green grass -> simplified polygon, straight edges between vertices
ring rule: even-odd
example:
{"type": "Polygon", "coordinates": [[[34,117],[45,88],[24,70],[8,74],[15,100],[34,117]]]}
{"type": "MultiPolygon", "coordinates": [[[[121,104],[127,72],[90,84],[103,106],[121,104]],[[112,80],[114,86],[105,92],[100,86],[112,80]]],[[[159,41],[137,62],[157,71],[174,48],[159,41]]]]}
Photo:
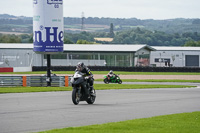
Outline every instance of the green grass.
{"type": "MultiPolygon", "coordinates": [[[[118,89],[137,89],[154,88],[180,88],[193,87],[197,87],[195,86],[178,85],[147,85],[135,84],[137,85],[129,84],[94,84],[94,88],[97,90],[101,90],[118,89]]],[[[0,93],[18,93],[35,92],[42,92],[59,91],[71,91],[72,89],[72,87],[0,87],[0,93]]]]}
{"type": "MultiPolygon", "coordinates": [[[[200,75],[200,72],[132,72],[118,71],[114,71],[115,74],[128,75],[200,75]]],[[[13,72],[15,73],[11,72],[1,72],[0,74],[46,74],[46,71],[36,71],[32,72],[13,72]]],[[[74,71],[53,71],[53,73],[58,74],[74,74],[74,71]]],[[[92,71],[93,74],[106,74],[104,75],[108,74],[109,71],[92,71]]]]}
{"type": "MultiPolygon", "coordinates": [[[[172,79],[122,79],[123,82],[187,82],[196,83],[200,83],[200,80],[186,80],[172,79]]],[[[103,81],[103,79],[95,79],[95,81],[103,81]]]]}
{"type": "Polygon", "coordinates": [[[200,131],[200,112],[193,112],[191,113],[183,113],[179,114],[167,115],[160,116],[148,118],[138,119],[125,121],[110,123],[95,125],[86,126],[80,127],[72,127],[60,129],[56,129],[48,131],[40,132],[41,133],[199,133],[200,131]]]}
{"type": "Polygon", "coordinates": [[[1,87],[0,89],[0,93],[19,93],[34,92],[43,92],[58,91],[70,91],[73,89],[70,87],[1,87]]]}
{"type": "Polygon", "coordinates": [[[161,85],[157,84],[153,85],[147,84],[143,85],[145,84],[94,84],[94,88],[97,90],[101,90],[116,89],[141,89],[156,88],[180,88],[193,87],[197,87],[195,86],[179,85],[161,85]]]}

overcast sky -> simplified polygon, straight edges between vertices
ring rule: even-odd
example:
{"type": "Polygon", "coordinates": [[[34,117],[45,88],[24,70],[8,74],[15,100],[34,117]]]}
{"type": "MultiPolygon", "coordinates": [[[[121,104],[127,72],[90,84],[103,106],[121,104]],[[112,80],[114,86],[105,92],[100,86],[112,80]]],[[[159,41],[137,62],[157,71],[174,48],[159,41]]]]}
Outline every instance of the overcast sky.
{"type": "MultiPolygon", "coordinates": [[[[84,16],[87,18],[88,17],[102,17],[123,18],[127,18],[150,19],[161,19],[184,18],[200,18],[200,0],[63,0],[64,2],[64,17],[81,17],[82,12],[84,12],[84,16]]],[[[9,14],[19,16],[27,16],[32,17],[33,13],[32,4],[33,4],[33,0],[0,0],[0,14],[9,14]]]]}

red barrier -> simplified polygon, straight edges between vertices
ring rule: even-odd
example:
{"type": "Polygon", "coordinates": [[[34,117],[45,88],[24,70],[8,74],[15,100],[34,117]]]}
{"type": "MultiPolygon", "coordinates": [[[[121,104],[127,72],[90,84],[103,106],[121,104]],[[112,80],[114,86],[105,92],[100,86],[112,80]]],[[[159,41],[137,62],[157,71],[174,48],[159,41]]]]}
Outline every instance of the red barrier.
{"type": "Polygon", "coordinates": [[[0,68],[0,72],[13,72],[13,68],[0,68]]]}
{"type": "Polygon", "coordinates": [[[68,80],[68,76],[65,76],[65,87],[68,87],[69,85],[68,80]]]}

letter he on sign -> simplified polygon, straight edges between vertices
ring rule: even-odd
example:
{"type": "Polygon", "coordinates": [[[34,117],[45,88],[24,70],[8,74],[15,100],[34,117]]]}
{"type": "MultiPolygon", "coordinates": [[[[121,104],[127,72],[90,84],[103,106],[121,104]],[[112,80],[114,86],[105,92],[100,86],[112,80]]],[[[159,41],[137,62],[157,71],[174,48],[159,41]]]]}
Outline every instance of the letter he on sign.
{"type": "Polygon", "coordinates": [[[63,32],[63,0],[33,0],[33,36],[34,50],[36,53],[53,54],[51,53],[63,52],[63,41],[64,37],[63,32]]]}

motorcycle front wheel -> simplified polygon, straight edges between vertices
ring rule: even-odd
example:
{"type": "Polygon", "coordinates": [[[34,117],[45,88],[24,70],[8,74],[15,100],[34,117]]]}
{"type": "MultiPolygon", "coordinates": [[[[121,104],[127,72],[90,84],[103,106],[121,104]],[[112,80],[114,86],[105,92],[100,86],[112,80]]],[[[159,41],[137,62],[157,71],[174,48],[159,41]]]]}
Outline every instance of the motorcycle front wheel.
{"type": "Polygon", "coordinates": [[[104,83],[108,84],[109,82],[107,78],[105,78],[104,81],[104,83]]]}
{"type": "Polygon", "coordinates": [[[73,88],[72,95],[72,100],[75,105],[78,105],[80,100],[79,94],[78,93],[78,89],[77,88],[73,88]]]}
{"type": "Polygon", "coordinates": [[[118,84],[122,84],[122,80],[120,80],[119,79],[118,84]]]}

